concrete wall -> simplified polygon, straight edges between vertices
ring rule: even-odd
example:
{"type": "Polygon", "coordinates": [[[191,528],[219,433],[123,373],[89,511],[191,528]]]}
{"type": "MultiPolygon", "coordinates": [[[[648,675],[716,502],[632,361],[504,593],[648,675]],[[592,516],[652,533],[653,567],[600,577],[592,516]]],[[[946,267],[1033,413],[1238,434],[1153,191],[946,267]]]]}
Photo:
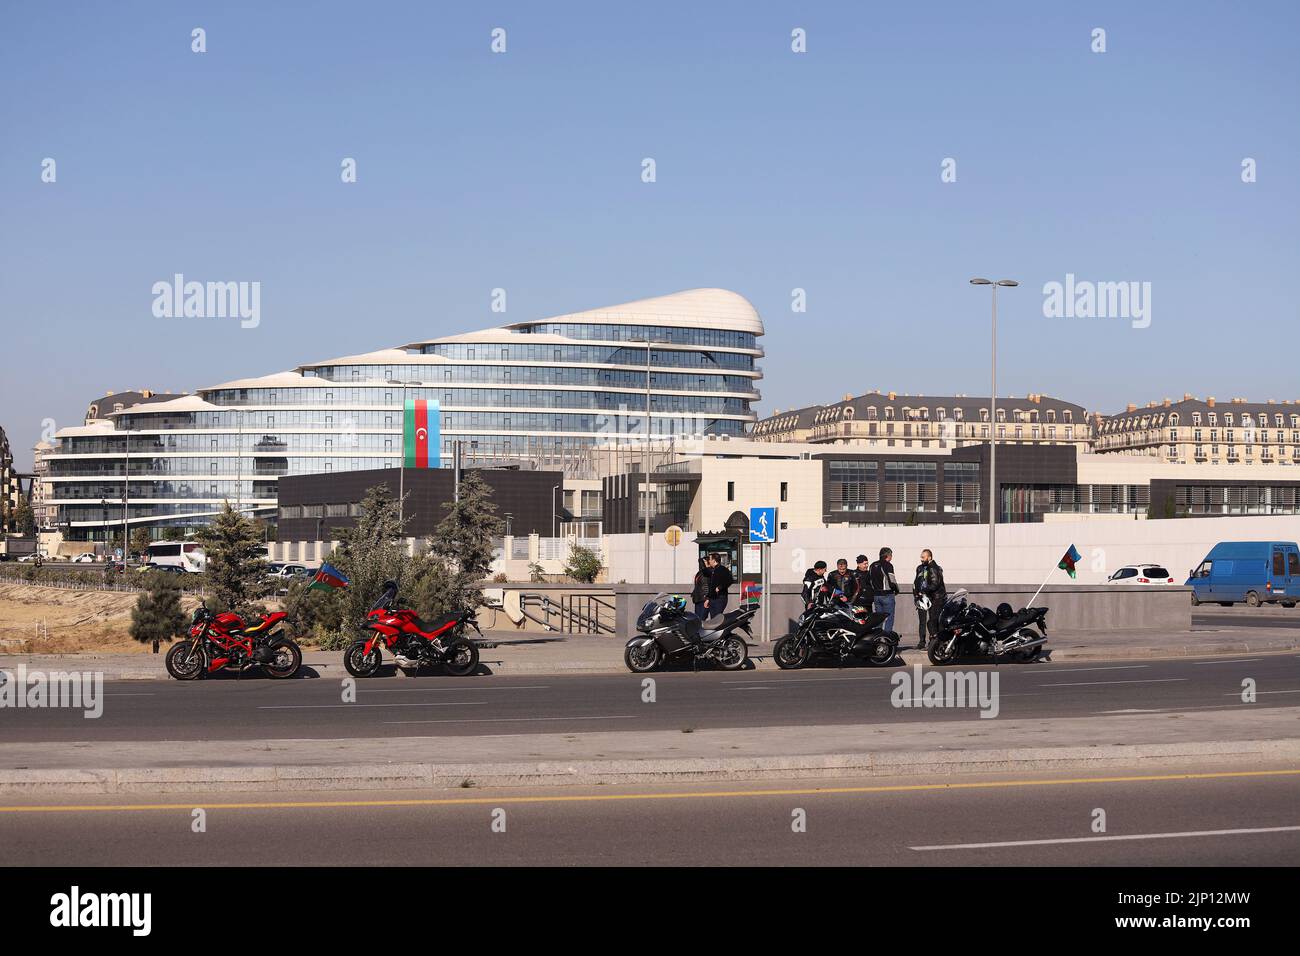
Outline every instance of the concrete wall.
{"type": "MultiPolygon", "coordinates": [[[[1046,587],[1034,601],[1034,605],[1050,608],[1047,620],[1049,635],[1096,631],[1140,632],[1144,630],[1189,631],[1191,624],[1190,589],[1182,587],[1163,588],[1071,585],[1046,587]]],[[[657,593],[673,591],[669,585],[652,585],[648,587],[640,585],[616,585],[613,589],[618,601],[617,634],[625,638],[635,633],[635,620],[644,604],[657,593]]],[[[770,596],[773,640],[790,632],[803,608],[799,585],[775,585],[770,596]]],[[[980,605],[994,607],[1004,601],[1018,609],[1026,605],[1037,586],[991,588],[975,585],[968,588],[971,600],[980,605]]],[[[899,596],[895,628],[904,638],[914,641],[919,632],[918,617],[908,593],[899,596]]],[[[756,623],[755,637],[763,638],[756,623]]],[[[738,596],[733,592],[733,608],[738,596]]]]}
{"type": "MultiPolygon", "coordinates": [[[[999,584],[1039,585],[1073,543],[1083,556],[1078,569],[1078,584],[1101,584],[1117,567],[1146,560],[1165,564],[1179,585],[1217,542],[1235,540],[1273,540],[1300,541],[1300,516],[1259,517],[1190,518],[1150,521],[1100,519],[999,525],[997,559],[999,584]]],[[[922,548],[932,548],[951,588],[987,582],[988,525],[954,525],[921,527],[891,526],[792,530],[781,532],[773,551],[773,582],[796,583],[815,560],[826,559],[832,566],[839,556],[852,560],[860,552],[875,558],[881,546],[893,547],[900,581],[909,585],[922,548]]],[[[644,576],[641,537],[636,535],[608,535],[604,540],[610,582],[641,582],[644,576]]],[[[671,550],[660,536],[651,536],[651,579],[671,582],[671,550]]],[[[688,588],[698,552],[689,534],[678,549],[675,591],[688,588]]],[[[1049,583],[1070,583],[1064,572],[1054,571],[1049,583]]]]}

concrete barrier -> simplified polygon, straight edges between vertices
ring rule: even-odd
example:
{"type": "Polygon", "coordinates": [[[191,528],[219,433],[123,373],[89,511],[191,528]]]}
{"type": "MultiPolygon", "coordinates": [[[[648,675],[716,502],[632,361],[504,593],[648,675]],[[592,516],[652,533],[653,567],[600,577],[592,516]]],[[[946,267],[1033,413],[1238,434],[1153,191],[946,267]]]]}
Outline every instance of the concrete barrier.
{"type": "MultiPolygon", "coordinates": [[[[1122,632],[1160,631],[1165,632],[1191,631],[1190,589],[1182,586],[1155,587],[1080,585],[1048,585],[1033,602],[1050,609],[1047,620],[1050,635],[1097,631],[1122,632]]],[[[635,633],[635,620],[644,604],[657,593],[681,593],[669,584],[631,585],[621,584],[613,586],[617,601],[616,634],[625,638],[635,633]]],[[[772,640],[790,632],[803,608],[800,586],[779,583],[770,588],[772,640]]],[[[1027,603],[1037,587],[1020,585],[990,586],[986,584],[965,585],[949,583],[950,592],[965,586],[973,602],[992,608],[1005,601],[1018,610],[1027,603]]],[[[918,617],[909,594],[898,595],[895,630],[908,639],[918,634],[918,617]]],[[[738,597],[733,591],[730,608],[735,608],[738,597]]],[[[756,624],[755,636],[762,639],[756,624]]]]}

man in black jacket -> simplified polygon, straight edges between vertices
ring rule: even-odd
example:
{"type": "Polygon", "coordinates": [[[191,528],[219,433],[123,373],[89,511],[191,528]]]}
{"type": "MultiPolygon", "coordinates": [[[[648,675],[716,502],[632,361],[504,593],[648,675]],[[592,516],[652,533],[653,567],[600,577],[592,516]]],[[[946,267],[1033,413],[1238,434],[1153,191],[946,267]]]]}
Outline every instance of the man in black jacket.
{"type": "Polygon", "coordinates": [[[843,558],[837,560],[836,570],[829,575],[827,582],[832,591],[839,591],[843,596],[843,600],[851,604],[855,602],[855,597],[857,589],[857,583],[856,579],[848,567],[847,559],[843,558]]]}
{"type": "Polygon", "coordinates": [[[856,566],[852,574],[854,581],[854,593],[851,600],[853,605],[863,608],[869,611],[873,608],[874,591],[869,569],[868,558],[860,553],[856,558],[856,566]]]}
{"type": "MultiPolygon", "coordinates": [[[[874,596],[873,610],[877,613],[885,613],[889,615],[883,623],[884,630],[892,631],[895,619],[896,597],[900,591],[892,561],[892,549],[884,547],[879,550],[879,560],[871,564],[869,570],[869,578],[874,596]]],[[[865,561],[865,556],[859,557],[865,561]]]]}
{"type": "Polygon", "coordinates": [[[921,552],[921,563],[917,568],[913,586],[913,597],[919,602],[923,596],[930,602],[929,609],[918,606],[919,627],[920,631],[918,649],[925,649],[928,637],[937,636],[939,613],[947,597],[942,568],[934,561],[933,554],[928,548],[921,552]]]}
{"type": "Polygon", "coordinates": [[[708,585],[709,598],[707,605],[707,611],[710,618],[721,615],[725,612],[728,602],[729,590],[734,581],[734,577],[728,568],[721,563],[720,559],[716,553],[711,553],[708,557],[710,571],[708,585]]]}
{"type": "Polygon", "coordinates": [[[822,587],[826,585],[827,569],[827,562],[819,560],[815,562],[814,566],[806,571],[803,580],[802,596],[806,609],[819,599],[819,593],[822,587]]]}

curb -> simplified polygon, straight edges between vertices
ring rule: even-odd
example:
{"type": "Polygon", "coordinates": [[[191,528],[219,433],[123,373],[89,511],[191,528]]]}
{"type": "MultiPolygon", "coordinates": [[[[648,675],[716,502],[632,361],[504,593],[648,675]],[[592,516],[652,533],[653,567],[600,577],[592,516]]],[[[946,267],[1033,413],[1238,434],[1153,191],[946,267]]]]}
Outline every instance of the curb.
{"type": "Polygon", "coordinates": [[[954,775],[1053,770],[1093,770],[1186,765],[1188,761],[1260,761],[1300,763],[1300,737],[1275,740],[1229,741],[950,751],[943,750],[737,758],[634,759],[561,762],[518,762],[467,764],[382,764],[339,766],[302,766],[98,769],[94,770],[0,770],[0,794],[95,794],[392,790],[632,784],[687,781],[954,775]]]}

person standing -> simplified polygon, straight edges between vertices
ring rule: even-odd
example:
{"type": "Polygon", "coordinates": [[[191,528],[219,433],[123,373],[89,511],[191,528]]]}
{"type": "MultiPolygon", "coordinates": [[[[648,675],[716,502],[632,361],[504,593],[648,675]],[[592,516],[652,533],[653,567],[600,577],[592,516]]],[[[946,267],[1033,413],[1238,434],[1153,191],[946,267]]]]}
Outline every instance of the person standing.
{"type": "Polygon", "coordinates": [[[858,583],[848,568],[847,558],[839,558],[836,564],[836,570],[829,575],[828,584],[832,592],[840,592],[843,601],[853,605],[858,583]]]}
{"type": "Polygon", "coordinates": [[[871,579],[869,561],[866,555],[860,554],[856,557],[856,569],[852,572],[854,579],[854,592],[852,603],[856,606],[869,610],[873,609],[875,590],[874,585],[871,579]]]}
{"type": "Polygon", "coordinates": [[[916,570],[913,587],[913,595],[918,603],[918,614],[920,634],[917,649],[925,649],[928,637],[937,636],[939,614],[946,597],[946,591],[942,568],[938,565],[929,549],[921,551],[921,561],[916,570]],[[922,596],[928,600],[929,608],[923,608],[920,604],[922,596]]]}
{"type": "MultiPolygon", "coordinates": [[[[892,549],[884,547],[879,550],[879,559],[869,566],[869,579],[874,598],[872,607],[874,612],[888,614],[883,624],[885,631],[893,631],[896,608],[896,597],[900,591],[892,561],[892,549]]],[[[865,556],[859,556],[860,561],[865,561],[865,556]]]]}
{"type": "Polygon", "coordinates": [[[803,580],[802,596],[806,611],[817,600],[821,588],[826,585],[827,571],[827,565],[825,561],[819,560],[809,569],[805,573],[803,580]]]}
{"type": "Polygon", "coordinates": [[[718,616],[725,612],[729,597],[729,590],[734,582],[734,577],[728,568],[722,564],[719,557],[715,552],[708,556],[709,570],[709,579],[707,611],[708,617],[718,616]]]}
{"type": "Polygon", "coordinates": [[[695,615],[702,620],[708,615],[707,606],[709,591],[709,581],[710,573],[707,559],[701,558],[699,562],[699,568],[694,576],[691,594],[695,615]]]}

